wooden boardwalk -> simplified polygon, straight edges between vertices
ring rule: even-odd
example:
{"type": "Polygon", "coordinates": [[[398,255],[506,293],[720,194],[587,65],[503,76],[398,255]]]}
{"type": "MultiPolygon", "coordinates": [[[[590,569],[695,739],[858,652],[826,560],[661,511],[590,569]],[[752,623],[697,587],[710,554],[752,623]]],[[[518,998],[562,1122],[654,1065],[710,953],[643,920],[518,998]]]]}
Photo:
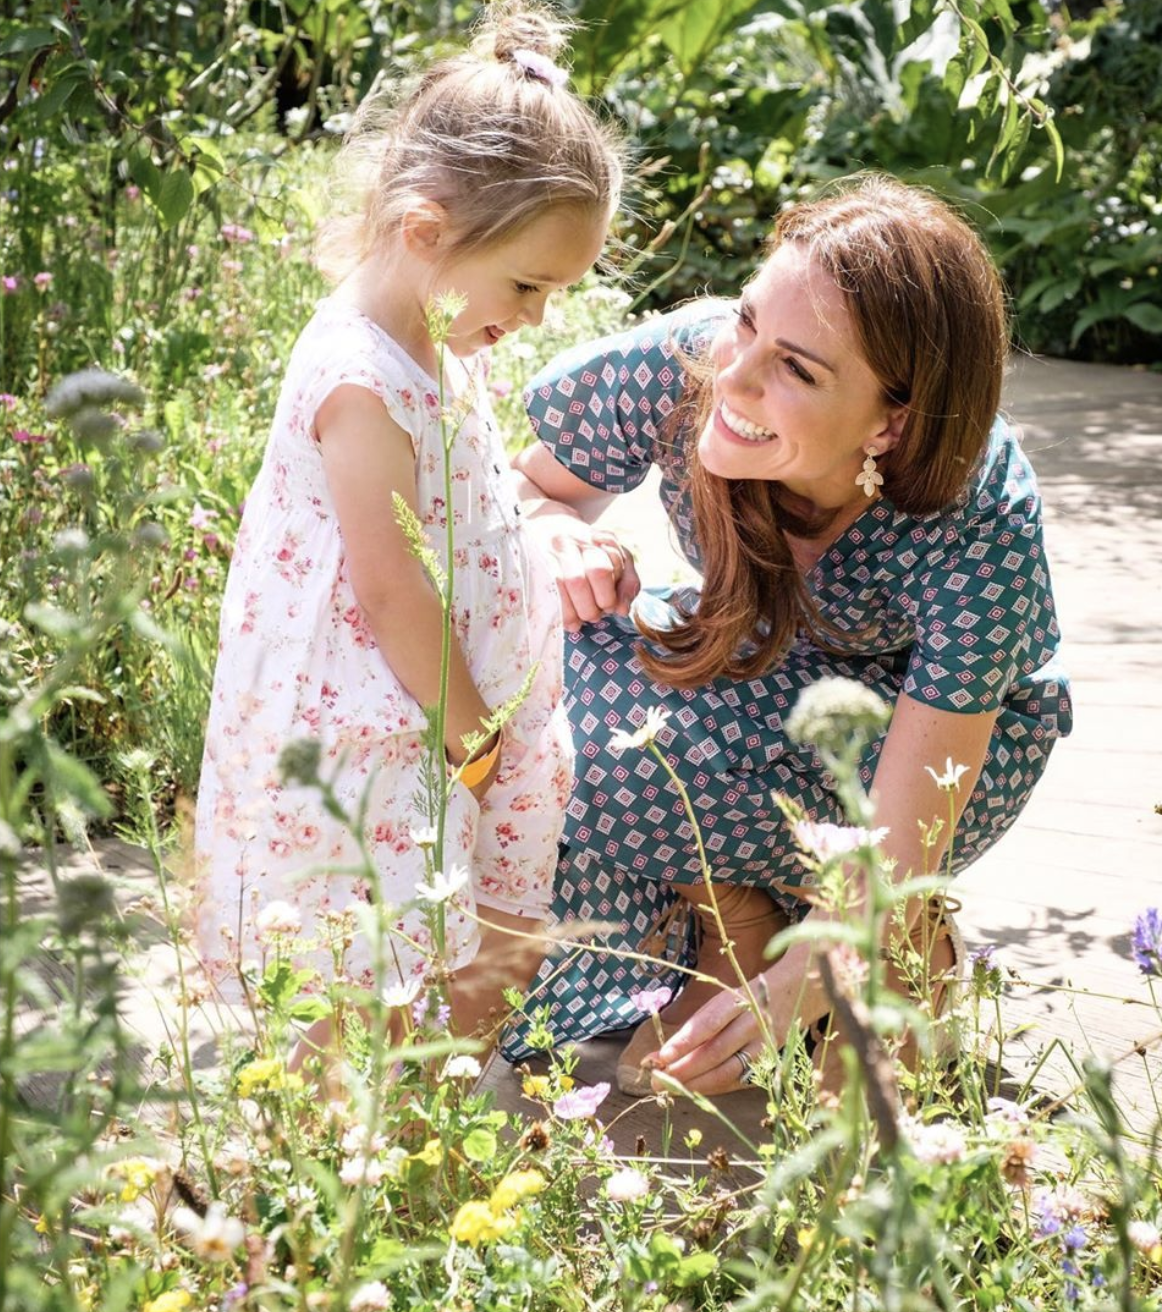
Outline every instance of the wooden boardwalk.
{"type": "MultiPolygon", "coordinates": [[[[1050,1052],[1036,1080],[1039,1089],[1063,1093],[1078,1076],[1054,1041],[1063,1040],[1073,1052],[1119,1057],[1162,1030],[1162,1020],[1130,955],[1130,935],[1136,915],[1162,900],[1162,727],[1162,375],[1091,365],[1025,360],[1015,364],[1006,392],[1006,408],[1021,426],[1044,492],[1050,558],[1074,692],[1076,724],[1073,736],[1058,746],[1032,802],[1009,834],[956,884],[965,907],[961,919],[970,947],[994,944],[999,962],[1013,976],[1002,1007],[1007,1030],[1025,1027],[1006,1047],[1006,1071],[1019,1076],[1050,1052]]],[[[143,1054],[166,1040],[175,984],[172,950],[154,934],[146,936],[127,1001],[128,1022],[140,1033],[143,1054]]],[[[656,500],[645,488],[619,503],[617,518],[640,545],[647,580],[664,582],[677,568],[656,500]]],[[[1157,1117],[1156,1091],[1162,1088],[1162,1061],[1156,1049],[1118,1063],[1119,1100],[1131,1122],[1142,1129],[1157,1117]]],[[[603,1110],[607,1120],[624,1110],[612,1133],[620,1150],[633,1153],[639,1133],[656,1152],[663,1122],[652,1100],[630,1107],[614,1093],[603,1110]]],[[[116,870],[131,892],[147,892],[155,880],[147,859],[125,844],[110,842],[70,860],[73,871],[98,862],[116,870]]],[[[587,1081],[611,1080],[620,1038],[582,1044],[579,1076],[587,1081]]],[[[700,1125],[710,1143],[729,1142],[729,1134],[707,1115],[681,1103],[671,1113],[672,1143],[680,1146],[686,1127],[700,1125]]],[[[535,1115],[508,1067],[495,1060],[484,1077],[505,1106],[535,1115]]],[[[763,1111],[760,1098],[750,1093],[722,1100],[722,1112],[753,1134],[763,1111]]],[[[194,1053],[200,1064],[213,1060],[212,1021],[195,1026],[194,1053]]],[[[44,873],[29,865],[25,881],[29,911],[46,896],[44,873]]]]}

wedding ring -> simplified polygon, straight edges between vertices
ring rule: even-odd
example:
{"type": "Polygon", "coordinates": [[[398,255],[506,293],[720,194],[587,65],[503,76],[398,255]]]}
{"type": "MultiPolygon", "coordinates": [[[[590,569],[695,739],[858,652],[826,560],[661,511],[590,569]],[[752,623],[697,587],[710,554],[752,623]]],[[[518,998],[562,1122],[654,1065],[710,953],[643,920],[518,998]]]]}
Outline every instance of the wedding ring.
{"type": "Polygon", "coordinates": [[[755,1083],[755,1074],[751,1057],[745,1050],[741,1050],[733,1054],[740,1064],[741,1070],[741,1082],[745,1085],[749,1085],[755,1083]]]}

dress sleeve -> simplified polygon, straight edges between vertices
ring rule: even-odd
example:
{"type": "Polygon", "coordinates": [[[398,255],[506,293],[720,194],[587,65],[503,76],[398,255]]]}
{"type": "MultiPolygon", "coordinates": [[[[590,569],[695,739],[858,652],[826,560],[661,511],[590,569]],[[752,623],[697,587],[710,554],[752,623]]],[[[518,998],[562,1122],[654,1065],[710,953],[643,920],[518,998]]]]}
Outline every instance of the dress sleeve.
{"type": "Polygon", "coordinates": [[[632,490],[643,481],[651,465],[661,458],[667,420],[673,412],[686,382],[682,356],[703,354],[725,311],[725,303],[704,301],[646,321],[627,331],[585,344],[561,354],[535,378],[523,396],[534,431],[563,466],[596,489],[616,494],[632,490]]]}
{"type": "Polygon", "coordinates": [[[909,600],[915,616],[916,638],[902,691],[914,699],[941,709],[972,714],[998,709],[1016,680],[1042,667],[1055,656],[1059,637],[1044,547],[1040,498],[1032,471],[1008,425],[997,424],[990,450],[990,459],[958,527],[950,527],[935,550],[917,568],[910,579],[909,600]]]}

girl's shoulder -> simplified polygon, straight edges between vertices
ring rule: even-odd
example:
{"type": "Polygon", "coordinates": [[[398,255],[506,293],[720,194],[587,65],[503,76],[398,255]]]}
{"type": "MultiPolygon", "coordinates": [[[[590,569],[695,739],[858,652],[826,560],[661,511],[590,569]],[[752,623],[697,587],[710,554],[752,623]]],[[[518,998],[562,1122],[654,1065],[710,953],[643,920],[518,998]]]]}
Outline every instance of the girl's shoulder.
{"type": "Polygon", "coordinates": [[[295,350],[320,368],[351,362],[361,368],[372,365],[391,381],[404,381],[409,386],[430,386],[434,381],[426,370],[378,324],[355,307],[333,296],[321,298],[299,337],[295,350]]]}

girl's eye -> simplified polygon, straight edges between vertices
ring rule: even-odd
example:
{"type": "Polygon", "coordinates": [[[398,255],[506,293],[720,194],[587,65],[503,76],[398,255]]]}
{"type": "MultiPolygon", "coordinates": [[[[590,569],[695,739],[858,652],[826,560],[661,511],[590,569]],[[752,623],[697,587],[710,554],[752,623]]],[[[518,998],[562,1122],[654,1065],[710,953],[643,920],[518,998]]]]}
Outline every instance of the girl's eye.
{"type": "Polygon", "coordinates": [[[536,286],[529,284],[520,282],[516,282],[514,285],[517,292],[522,295],[535,293],[539,290],[536,286]]]}
{"type": "Polygon", "coordinates": [[[749,309],[743,305],[739,305],[735,307],[734,312],[741,325],[749,331],[754,331],[754,324],[752,316],[749,309]]]}

